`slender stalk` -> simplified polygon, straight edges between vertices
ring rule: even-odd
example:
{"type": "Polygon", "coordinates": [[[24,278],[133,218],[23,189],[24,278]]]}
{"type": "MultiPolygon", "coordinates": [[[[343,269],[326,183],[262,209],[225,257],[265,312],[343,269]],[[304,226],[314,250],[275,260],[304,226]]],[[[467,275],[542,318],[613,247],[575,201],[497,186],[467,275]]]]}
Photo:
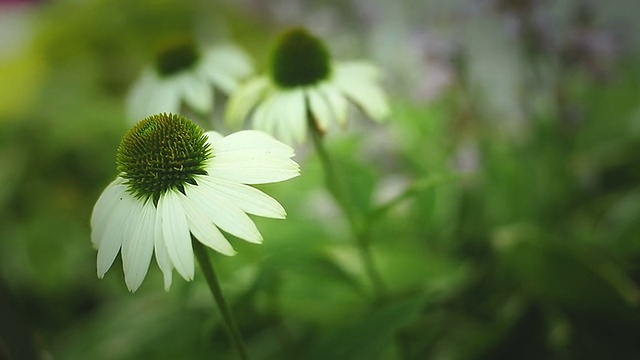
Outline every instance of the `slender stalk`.
{"type": "Polygon", "coordinates": [[[417,181],[402,193],[383,204],[380,205],[369,214],[368,219],[371,222],[376,220],[398,205],[417,194],[440,185],[459,180],[463,178],[461,174],[446,173],[444,174],[440,174],[432,175],[426,178],[417,181]]]}
{"type": "Polygon", "coordinates": [[[359,213],[347,196],[348,190],[336,170],[326,149],[322,140],[322,135],[315,125],[312,117],[308,116],[309,127],[313,143],[324,170],[327,188],[346,215],[348,220],[354,237],[366,272],[371,281],[376,298],[381,299],[385,297],[386,293],[386,288],[374,262],[369,243],[370,238],[368,225],[364,220],[364,216],[359,213]]]}
{"type": "Polygon", "coordinates": [[[197,240],[192,238],[193,247],[196,258],[201,268],[211,292],[220,311],[224,320],[225,328],[232,343],[237,352],[240,359],[247,360],[248,356],[237,324],[226,302],[219,282],[207,252],[206,247],[197,240]]]}

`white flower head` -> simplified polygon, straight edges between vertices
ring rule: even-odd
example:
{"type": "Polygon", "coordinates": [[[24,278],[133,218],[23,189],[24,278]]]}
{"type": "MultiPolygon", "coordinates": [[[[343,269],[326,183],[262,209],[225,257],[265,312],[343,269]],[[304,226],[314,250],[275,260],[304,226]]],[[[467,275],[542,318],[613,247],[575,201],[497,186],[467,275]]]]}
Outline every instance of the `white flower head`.
{"type": "Polygon", "coordinates": [[[331,61],[330,54],[321,40],[303,29],[296,28],[284,33],[280,38],[272,54],[270,73],[247,81],[231,96],[226,115],[227,121],[231,123],[241,122],[251,114],[254,128],[274,134],[286,142],[302,142],[306,139],[307,126],[311,125],[323,133],[329,130],[334,122],[343,127],[347,124],[348,103],[352,103],[360,107],[368,116],[377,121],[385,119],[389,113],[389,107],[385,94],[379,84],[380,72],[376,67],[366,61],[339,62],[331,61]],[[308,123],[309,116],[313,119],[313,124],[308,123]]]}
{"type": "Polygon", "coordinates": [[[169,114],[159,114],[143,119],[125,135],[118,149],[117,158],[118,176],[104,191],[95,205],[91,219],[91,241],[97,249],[97,274],[101,279],[113,263],[118,253],[121,253],[126,286],[133,292],[140,286],[146,275],[153,253],[164,276],[165,290],[171,286],[173,267],[187,282],[194,278],[194,255],[191,241],[198,241],[224,255],[234,255],[235,251],[221,230],[252,243],[262,243],[262,236],[248,214],[272,218],[284,219],[287,213],[276,200],[250,185],[284,181],[299,175],[299,167],[291,158],[294,154],[293,149],[262,132],[251,130],[238,132],[225,137],[215,132],[206,132],[185,117],[169,114]]]}
{"type": "Polygon", "coordinates": [[[241,49],[232,45],[222,45],[203,50],[189,37],[179,37],[164,44],[158,52],[155,65],[146,67],[140,76],[133,84],[127,97],[127,116],[134,121],[151,115],[165,112],[170,113],[179,113],[183,104],[196,111],[203,114],[212,112],[214,103],[214,95],[212,85],[227,94],[233,93],[241,80],[250,75],[253,71],[250,59],[241,49]]]}

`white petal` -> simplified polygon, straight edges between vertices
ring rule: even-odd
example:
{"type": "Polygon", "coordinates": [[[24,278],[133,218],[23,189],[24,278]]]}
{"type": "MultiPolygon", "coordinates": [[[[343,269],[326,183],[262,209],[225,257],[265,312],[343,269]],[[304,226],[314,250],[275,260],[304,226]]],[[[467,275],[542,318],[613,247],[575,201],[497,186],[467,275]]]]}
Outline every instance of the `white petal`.
{"type": "Polygon", "coordinates": [[[106,272],[112,265],[125,239],[126,233],[131,226],[132,216],[139,212],[142,203],[126,192],[119,199],[119,203],[116,207],[107,221],[103,236],[99,243],[97,259],[97,274],[99,278],[102,278],[106,272]]]}
{"type": "Polygon", "coordinates": [[[277,102],[274,105],[274,113],[279,117],[278,122],[278,128],[277,132],[281,135],[283,140],[288,143],[295,141],[301,143],[305,140],[307,127],[307,119],[304,90],[300,89],[292,90],[280,91],[273,100],[277,102]]]}
{"type": "Polygon", "coordinates": [[[253,114],[251,123],[253,124],[253,128],[257,130],[263,131],[269,134],[276,134],[276,125],[280,119],[277,113],[275,112],[277,103],[276,102],[276,98],[272,96],[266,96],[262,102],[258,105],[257,105],[253,114]]]}
{"type": "Polygon", "coordinates": [[[95,205],[92,214],[90,223],[91,225],[91,241],[95,248],[98,248],[106,227],[110,215],[116,210],[122,196],[126,191],[126,186],[122,185],[124,180],[119,177],[108,185],[100,196],[95,205]]]}
{"type": "MultiPolygon", "coordinates": [[[[226,76],[234,82],[242,78],[249,76],[254,70],[249,57],[244,51],[237,47],[232,45],[225,45],[213,48],[206,52],[201,62],[199,67],[205,70],[214,70],[218,74],[227,74],[226,76]]],[[[228,84],[216,83],[221,86],[223,90],[230,92],[234,90],[234,88],[226,85],[232,85],[228,84]]]]}
{"type": "Polygon", "coordinates": [[[162,217],[160,211],[156,211],[156,214],[154,228],[154,250],[157,264],[163,274],[165,291],[168,291],[172,282],[172,273],[173,267],[168,252],[164,238],[162,228],[162,217]]]}
{"type": "Polygon", "coordinates": [[[289,109],[289,114],[287,115],[291,117],[293,132],[296,139],[299,143],[305,142],[308,127],[307,106],[305,100],[304,92],[301,90],[294,95],[293,96],[292,105],[289,109]]]}
{"type": "Polygon", "coordinates": [[[325,99],[328,103],[331,110],[337,122],[341,127],[345,127],[347,122],[348,107],[348,103],[346,99],[342,94],[339,89],[330,83],[322,83],[318,88],[319,92],[323,95],[325,99]]]}
{"type": "Polygon", "coordinates": [[[162,218],[162,233],[168,253],[173,265],[186,281],[193,280],[195,265],[190,233],[186,216],[180,196],[185,196],[176,191],[170,190],[160,197],[158,204],[158,210],[161,214],[162,218]]]}
{"type": "Polygon", "coordinates": [[[385,95],[382,89],[377,83],[378,73],[375,67],[366,63],[345,63],[336,65],[335,71],[336,71],[334,80],[336,85],[350,98],[358,105],[374,120],[381,120],[388,116],[389,112],[389,106],[385,95]]]}
{"type": "Polygon", "coordinates": [[[246,119],[251,111],[264,96],[270,87],[270,83],[268,77],[260,77],[253,79],[242,85],[233,93],[228,102],[225,117],[228,124],[236,124],[240,123],[246,119]]]}
{"type": "Polygon", "coordinates": [[[269,153],[277,156],[289,158],[295,155],[294,149],[290,146],[273,138],[273,137],[266,133],[254,130],[244,130],[236,132],[224,137],[217,133],[213,132],[207,132],[207,136],[211,134],[214,136],[209,136],[209,140],[214,150],[214,156],[222,154],[240,151],[253,151],[269,153]]]}
{"type": "Polygon", "coordinates": [[[371,63],[366,61],[343,61],[345,62],[340,62],[333,65],[335,70],[338,72],[344,72],[348,73],[353,74],[358,77],[365,79],[369,79],[369,81],[378,81],[381,77],[381,73],[379,68],[371,63]]]}
{"type": "Polygon", "coordinates": [[[314,121],[319,130],[323,132],[327,131],[333,121],[333,113],[330,108],[327,102],[323,97],[319,91],[315,89],[309,89],[306,93],[309,103],[310,111],[313,116],[314,121]]]}
{"type": "Polygon", "coordinates": [[[248,76],[254,71],[249,57],[241,50],[234,46],[221,46],[212,49],[205,54],[198,67],[198,71],[202,73],[205,77],[209,78],[211,82],[228,94],[236,90],[239,80],[248,76]]]}
{"type": "Polygon", "coordinates": [[[238,85],[238,79],[237,79],[223,69],[218,67],[207,66],[199,69],[198,73],[202,74],[202,77],[208,80],[213,85],[219,88],[226,94],[230,94],[237,89],[238,85]]]}
{"type": "Polygon", "coordinates": [[[220,195],[227,198],[245,212],[254,215],[271,218],[282,219],[286,218],[286,212],[280,203],[268,195],[257,189],[247,185],[210,176],[202,176],[197,179],[198,183],[207,182],[211,188],[215,189],[220,195]],[[199,179],[204,178],[204,180],[199,179]]]}
{"type": "Polygon", "coordinates": [[[125,282],[129,290],[134,293],[143,282],[148,270],[154,247],[154,242],[156,215],[156,209],[151,201],[147,201],[140,210],[140,214],[133,214],[131,222],[134,218],[137,223],[132,223],[132,229],[130,237],[125,239],[122,248],[123,270],[124,268],[125,282]]]}
{"type": "Polygon", "coordinates": [[[197,206],[201,208],[209,219],[217,226],[223,230],[237,237],[253,243],[262,243],[262,237],[254,223],[241,209],[224,197],[213,191],[206,185],[206,181],[197,186],[190,186],[188,196],[197,206]]]}
{"type": "Polygon", "coordinates": [[[206,82],[194,76],[189,73],[182,76],[180,82],[180,86],[181,96],[186,104],[195,110],[201,113],[207,113],[213,110],[213,92],[206,82]]]}
{"type": "Polygon", "coordinates": [[[160,80],[153,70],[148,68],[143,70],[142,74],[140,76],[132,85],[128,93],[126,100],[127,116],[134,123],[149,115],[148,112],[149,105],[154,94],[156,86],[160,81],[160,80]]]}
{"type": "Polygon", "coordinates": [[[159,82],[151,95],[147,108],[145,110],[145,114],[139,119],[159,113],[179,113],[181,101],[179,91],[179,83],[174,79],[170,79],[159,82]]]}
{"type": "MultiPolygon", "coordinates": [[[[213,223],[204,211],[189,198],[189,196],[182,197],[184,207],[186,212],[190,230],[195,238],[203,244],[222,254],[229,256],[235,255],[236,252],[228,241],[220,231],[213,223]]],[[[186,189],[187,194],[191,193],[191,189],[186,189]]]]}
{"type": "Polygon", "coordinates": [[[294,155],[293,149],[287,145],[260,131],[240,131],[223,138],[209,138],[213,151],[213,157],[206,168],[209,175],[246,184],[259,184],[283,181],[299,175],[299,165],[289,158],[294,155]]]}
{"type": "Polygon", "coordinates": [[[245,77],[249,75],[253,72],[253,67],[251,59],[245,51],[235,46],[228,45],[226,46],[221,46],[217,48],[214,54],[217,57],[216,62],[221,68],[225,68],[230,73],[237,77],[245,77]]]}
{"type": "Polygon", "coordinates": [[[282,157],[276,157],[266,152],[260,153],[256,151],[238,151],[231,153],[228,152],[214,157],[210,162],[207,171],[209,175],[223,179],[235,181],[246,184],[263,184],[283,181],[290,179],[299,175],[299,165],[290,159],[282,157]]]}
{"type": "MultiPolygon", "coordinates": [[[[131,211],[122,228],[123,234],[123,238],[120,252],[122,257],[124,274],[125,274],[125,281],[129,290],[132,291],[130,284],[129,286],[130,278],[127,272],[130,268],[125,265],[125,257],[129,263],[131,260],[131,254],[125,254],[128,250],[132,248],[131,243],[135,237],[142,222],[142,217],[144,213],[144,204],[140,199],[136,199],[134,208],[131,211]]],[[[147,260],[146,266],[148,267],[149,262],[147,260]]]]}

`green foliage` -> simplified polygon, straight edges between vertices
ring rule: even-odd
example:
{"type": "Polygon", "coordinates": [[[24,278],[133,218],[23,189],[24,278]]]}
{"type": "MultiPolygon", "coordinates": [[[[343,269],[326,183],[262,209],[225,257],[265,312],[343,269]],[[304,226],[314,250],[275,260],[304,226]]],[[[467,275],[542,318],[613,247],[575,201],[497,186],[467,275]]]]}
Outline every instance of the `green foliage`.
{"type": "Polygon", "coordinates": [[[411,322],[419,312],[422,301],[413,298],[406,300],[402,300],[379,307],[363,318],[359,318],[353,323],[349,322],[333,331],[327,336],[319,341],[305,358],[312,359],[366,359],[379,358],[391,346],[397,332],[411,322]]]}
{"type": "MultiPolygon", "coordinates": [[[[350,127],[326,134],[324,145],[346,192],[339,202],[328,188],[321,160],[309,143],[296,148],[302,176],[286,183],[259,186],[283,204],[288,213],[287,220],[254,218],[265,240],[259,247],[229,236],[238,256],[211,255],[252,359],[635,359],[640,357],[640,235],[640,131],[639,122],[640,76],[637,53],[619,50],[605,78],[589,65],[570,61],[553,46],[532,49],[510,49],[523,55],[523,93],[510,98],[524,119],[496,118],[474,94],[465,65],[470,61],[463,48],[451,63],[452,78],[450,86],[429,102],[416,100],[407,88],[392,81],[401,69],[390,69],[388,85],[393,114],[386,124],[370,124],[350,115],[350,127]],[[384,288],[377,289],[355,238],[364,240],[384,288]],[[346,217],[345,205],[355,209],[353,222],[346,217]]],[[[39,64],[23,87],[37,87],[37,94],[17,100],[20,106],[0,113],[0,314],[16,314],[9,325],[0,319],[0,358],[5,345],[11,352],[21,345],[57,359],[231,359],[236,358],[201,273],[189,284],[176,276],[170,293],[162,291],[162,276],[153,262],[145,283],[135,295],[127,293],[118,262],[102,281],[95,276],[95,249],[91,248],[89,218],[98,195],[116,174],[116,149],[127,128],[123,108],[126,90],[143,64],[151,62],[157,43],[173,35],[222,28],[225,18],[261,64],[268,54],[267,34],[277,33],[275,23],[260,18],[263,10],[200,2],[113,1],[53,2],[37,10],[34,41],[24,65],[39,64]],[[23,342],[3,343],[9,330],[26,329],[23,342]]],[[[490,10],[486,17],[501,16],[503,8],[490,10]]],[[[0,97],[7,97],[14,88],[5,85],[0,97]]]]}

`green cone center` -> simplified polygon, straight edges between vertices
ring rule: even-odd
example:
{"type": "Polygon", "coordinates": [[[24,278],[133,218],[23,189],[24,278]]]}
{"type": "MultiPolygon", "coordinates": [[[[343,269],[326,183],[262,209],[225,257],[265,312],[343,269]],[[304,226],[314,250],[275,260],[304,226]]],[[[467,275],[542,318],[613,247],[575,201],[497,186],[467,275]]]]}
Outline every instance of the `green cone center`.
{"type": "Polygon", "coordinates": [[[200,57],[200,54],[194,41],[190,38],[178,38],[162,45],[158,52],[156,60],[157,61],[156,66],[158,73],[163,76],[169,76],[191,68],[196,64],[200,57]]]}
{"type": "Polygon", "coordinates": [[[212,155],[212,150],[203,129],[185,117],[171,114],[159,114],[143,119],[125,134],[118,149],[116,162],[119,176],[124,178],[130,192],[137,198],[144,200],[152,199],[156,205],[159,198],[168,191],[178,190],[184,193],[184,184],[196,184],[195,175],[206,175],[206,162],[212,155]]]}
{"type": "Polygon", "coordinates": [[[300,29],[296,28],[288,31],[281,35],[272,53],[271,66],[271,76],[275,83],[281,87],[285,88],[312,85],[328,78],[331,70],[330,63],[330,56],[329,52],[321,40],[304,29],[300,29]]]}

